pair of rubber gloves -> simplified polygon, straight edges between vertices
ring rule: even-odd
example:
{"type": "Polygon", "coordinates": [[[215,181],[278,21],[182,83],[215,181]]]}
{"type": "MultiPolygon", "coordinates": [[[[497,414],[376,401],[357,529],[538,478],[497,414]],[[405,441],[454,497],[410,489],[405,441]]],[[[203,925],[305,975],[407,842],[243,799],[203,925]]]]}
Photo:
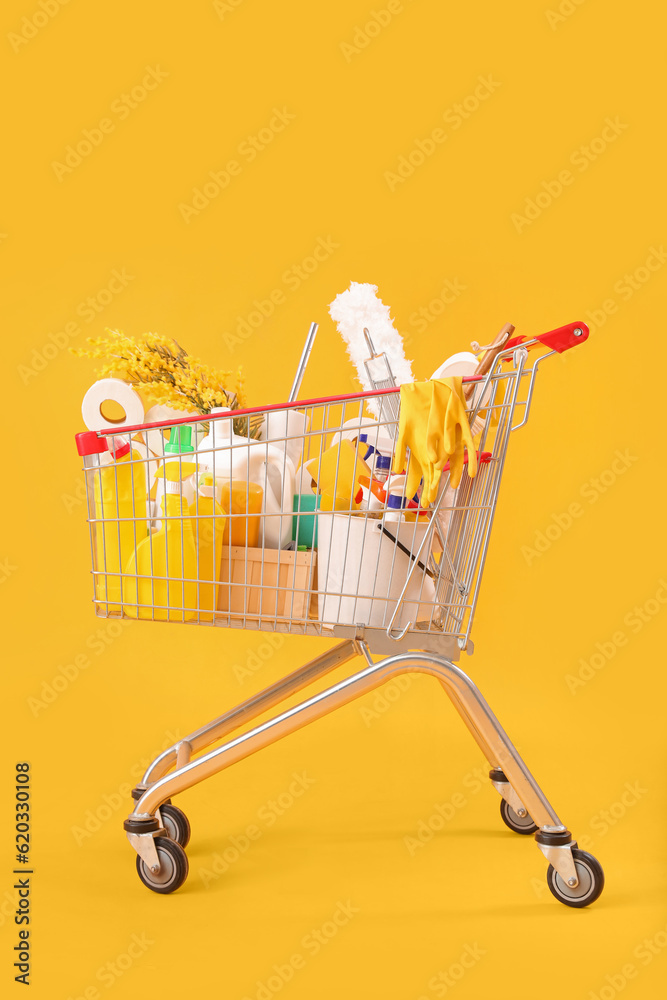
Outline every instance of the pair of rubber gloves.
{"type": "Polygon", "coordinates": [[[464,465],[464,448],[468,448],[468,475],[475,477],[477,469],[477,455],[467,416],[461,376],[402,384],[400,388],[399,436],[392,471],[399,473],[406,467],[406,449],[411,450],[405,493],[408,497],[414,495],[423,478],[421,505],[426,506],[436,499],[442,470],[446,463],[450,462],[450,485],[453,489],[459,485],[464,465]]]}

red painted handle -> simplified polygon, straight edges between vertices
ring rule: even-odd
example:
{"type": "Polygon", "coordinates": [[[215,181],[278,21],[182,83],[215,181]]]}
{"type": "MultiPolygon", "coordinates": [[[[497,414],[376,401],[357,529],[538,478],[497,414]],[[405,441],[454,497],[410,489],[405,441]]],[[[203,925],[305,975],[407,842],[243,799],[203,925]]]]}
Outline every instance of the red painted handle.
{"type": "MultiPolygon", "coordinates": [[[[589,335],[589,328],[584,322],[574,322],[543,334],[538,334],[528,340],[535,340],[541,344],[561,353],[586,341],[589,335]]],[[[503,346],[503,353],[517,346],[521,346],[526,339],[523,335],[511,339],[503,346]]],[[[537,346],[531,343],[530,347],[537,346]]]]}

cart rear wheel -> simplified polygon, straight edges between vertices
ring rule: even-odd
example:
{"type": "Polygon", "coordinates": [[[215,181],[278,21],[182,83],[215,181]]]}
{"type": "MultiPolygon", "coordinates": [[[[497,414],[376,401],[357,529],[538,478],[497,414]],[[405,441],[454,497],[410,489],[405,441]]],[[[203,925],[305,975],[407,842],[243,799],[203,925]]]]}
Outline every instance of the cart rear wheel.
{"type": "Polygon", "coordinates": [[[161,836],[154,839],[160,865],[160,872],[152,872],[144,860],[138,855],[136,862],[138,874],[143,884],[156,893],[165,894],[173,892],[181,886],[187,878],[189,867],[187,857],[184,850],[179,844],[165,836],[161,836]]]}
{"type": "Polygon", "coordinates": [[[549,889],[558,900],[566,905],[577,908],[585,907],[595,901],[600,895],[604,887],[604,872],[597,859],[588,853],[574,848],[572,854],[579,883],[577,887],[571,888],[550,864],[547,873],[547,881],[549,889]]]}
{"type": "Polygon", "coordinates": [[[505,799],[501,799],[500,808],[501,817],[503,821],[509,829],[516,833],[524,835],[529,835],[535,833],[538,828],[531,816],[527,813],[524,817],[520,817],[517,812],[513,809],[505,799]]]}
{"type": "Polygon", "coordinates": [[[185,848],[189,842],[191,834],[191,828],[186,814],[179,808],[172,804],[165,804],[160,807],[160,815],[164,827],[170,839],[185,848]]]}

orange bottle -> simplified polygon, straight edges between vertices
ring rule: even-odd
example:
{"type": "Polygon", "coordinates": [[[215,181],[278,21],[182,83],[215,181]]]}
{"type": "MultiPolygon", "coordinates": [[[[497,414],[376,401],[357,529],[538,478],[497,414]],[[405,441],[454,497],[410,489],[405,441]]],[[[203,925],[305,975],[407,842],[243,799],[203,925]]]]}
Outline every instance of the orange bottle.
{"type": "Polygon", "coordinates": [[[259,542],[260,518],[263,502],[263,488],[257,484],[240,479],[233,480],[217,480],[220,490],[220,505],[224,513],[229,515],[226,522],[223,539],[223,545],[257,547],[259,542]]]}

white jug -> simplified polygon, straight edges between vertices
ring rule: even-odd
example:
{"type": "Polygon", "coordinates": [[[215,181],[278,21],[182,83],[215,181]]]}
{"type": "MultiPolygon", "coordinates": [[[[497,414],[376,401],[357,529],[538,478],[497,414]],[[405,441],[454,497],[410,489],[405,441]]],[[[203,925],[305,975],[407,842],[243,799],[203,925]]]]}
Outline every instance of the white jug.
{"type": "MultiPolygon", "coordinates": [[[[292,540],[292,501],[294,489],[295,472],[293,463],[282,450],[267,443],[237,435],[233,432],[232,415],[225,419],[211,419],[209,433],[199,444],[196,454],[199,469],[213,472],[216,482],[238,480],[258,484],[263,489],[263,500],[259,544],[272,549],[285,548],[292,540]]],[[[228,407],[219,407],[212,410],[211,415],[233,412],[228,407]]]]}

